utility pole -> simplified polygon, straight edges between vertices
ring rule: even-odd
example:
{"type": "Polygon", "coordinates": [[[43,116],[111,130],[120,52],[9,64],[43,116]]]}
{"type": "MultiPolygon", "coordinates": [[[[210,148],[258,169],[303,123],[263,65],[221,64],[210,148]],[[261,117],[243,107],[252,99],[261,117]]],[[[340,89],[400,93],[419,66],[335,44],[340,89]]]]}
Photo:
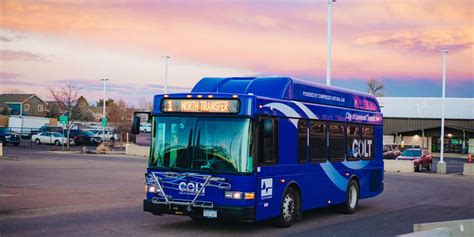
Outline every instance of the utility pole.
{"type": "Polygon", "coordinates": [[[164,88],[164,94],[168,93],[167,92],[168,76],[168,60],[172,57],[168,56],[164,56],[160,57],[165,59],[165,67],[164,88]]]}
{"type": "Polygon", "coordinates": [[[102,125],[102,142],[105,142],[105,131],[104,120],[106,120],[106,82],[110,80],[108,79],[101,79],[101,80],[103,83],[103,108],[102,125]]]}
{"type": "Polygon", "coordinates": [[[326,85],[330,86],[331,84],[331,57],[332,37],[332,3],[336,1],[334,0],[328,0],[328,18],[327,23],[328,21],[327,34],[327,56],[326,75],[326,85]]]}
{"type": "Polygon", "coordinates": [[[445,121],[445,98],[446,76],[446,70],[447,58],[448,50],[444,49],[439,51],[443,54],[443,69],[442,90],[442,95],[441,122],[441,126],[440,147],[440,160],[437,165],[437,173],[440,173],[445,174],[446,172],[446,164],[444,161],[444,135],[445,131],[444,127],[445,121]]]}

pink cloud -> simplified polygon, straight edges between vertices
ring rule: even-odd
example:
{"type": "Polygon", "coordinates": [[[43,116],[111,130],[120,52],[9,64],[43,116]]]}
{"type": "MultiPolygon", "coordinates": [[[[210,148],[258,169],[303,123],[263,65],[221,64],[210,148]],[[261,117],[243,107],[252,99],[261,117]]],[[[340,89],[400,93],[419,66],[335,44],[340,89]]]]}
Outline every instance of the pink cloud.
{"type": "Polygon", "coordinates": [[[39,54],[37,54],[25,51],[17,50],[0,50],[0,60],[3,61],[47,61],[47,59],[39,54]]]}
{"type": "MultiPolygon", "coordinates": [[[[324,76],[326,48],[326,2],[292,1],[224,1],[111,1],[68,1],[62,0],[50,5],[46,2],[30,1],[16,2],[8,0],[5,4],[5,16],[0,26],[17,30],[37,32],[55,37],[64,37],[84,41],[84,47],[92,46],[155,56],[156,52],[169,54],[175,57],[207,64],[249,69],[253,71],[277,74],[324,76]]],[[[360,0],[362,1],[338,2],[334,5],[333,70],[334,76],[362,79],[386,76],[405,78],[437,77],[439,73],[439,57],[434,57],[436,49],[449,46],[457,52],[450,59],[450,74],[458,80],[472,80],[472,1],[466,0],[447,2],[422,0],[414,2],[360,0]]]]}

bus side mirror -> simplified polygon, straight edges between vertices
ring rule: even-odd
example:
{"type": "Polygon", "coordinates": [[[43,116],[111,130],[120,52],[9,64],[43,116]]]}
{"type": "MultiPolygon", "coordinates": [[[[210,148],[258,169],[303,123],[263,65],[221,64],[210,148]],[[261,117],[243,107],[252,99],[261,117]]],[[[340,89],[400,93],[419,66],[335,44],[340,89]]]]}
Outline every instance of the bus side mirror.
{"type": "Polygon", "coordinates": [[[132,134],[139,134],[140,130],[140,117],[138,116],[133,116],[132,126],[131,130],[132,134]]]}

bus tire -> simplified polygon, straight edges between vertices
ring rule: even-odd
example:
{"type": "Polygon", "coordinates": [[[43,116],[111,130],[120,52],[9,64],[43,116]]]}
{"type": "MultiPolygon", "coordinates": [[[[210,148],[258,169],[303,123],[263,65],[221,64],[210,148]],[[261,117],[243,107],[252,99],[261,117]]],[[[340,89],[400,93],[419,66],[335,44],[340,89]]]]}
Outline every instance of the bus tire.
{"type": "Polygon", "coordinates": [[[360,191],[358,183],[355,179],[352,179],[349,183],[349,184],[346,191],[346,201],[344,205],[343,206],[343,211],[347,214],[354,214],[358,207],[360,193],[358,192],[360,191]]]}
{"type": "Polygon", "coordinates": [[[282,202],[280,211],[280,215],[276,221],[276,225],[279,227],[285,228],[291,226],[296,220],[298,214],[299,200],[299,196],[298,191],[291,187],[288,187],[284,194],[282,202]]]}

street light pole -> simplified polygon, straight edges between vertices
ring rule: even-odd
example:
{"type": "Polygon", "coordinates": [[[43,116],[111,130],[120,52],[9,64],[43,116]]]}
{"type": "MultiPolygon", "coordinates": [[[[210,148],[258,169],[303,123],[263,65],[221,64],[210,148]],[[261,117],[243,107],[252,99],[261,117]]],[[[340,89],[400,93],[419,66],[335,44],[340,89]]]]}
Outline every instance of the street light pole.
{"type": "Polygon", "coordinates": [[[446,165],[444,161],[444,135],[445,131],[444,127],[445,121],[445,96],[446,76],[446,70],[447,58],[448,50],[444,49],[439,51],[443,54],[443,69],[442,90],[442,95],[441,122],[440,151],[440,160],[438,164],[437,171],[437,173],[446,173],[446,165]]]}
{"type": "Polygon", "coordinates": [[[164,56],[160,57],[165,59],[165,70],[164,87],[164,94],[168,93],[167,92],[168,76],[168,61],[170,58],[170,56],[164,56]]]}
{"type": "MultiPolygon", "coordinates": [[[[106,82],[110,80],[108,79],[101,79],[101,80],[103,83],[103,117],[102,115],[103,120],[106,119],[106,82]]],[[[102,142],[106,141],[105,140],[105,127],[106,126],[102,125],[102,142]]]]}
{"type": "Polygon", "coordinates": [[[332,2],[335,2],[335,0],[328,0],[328,16],[327,39],[327,56],[326,75],[326,85],[330,86],[331,84],[331,56],[332,36],[332,2]]]}

